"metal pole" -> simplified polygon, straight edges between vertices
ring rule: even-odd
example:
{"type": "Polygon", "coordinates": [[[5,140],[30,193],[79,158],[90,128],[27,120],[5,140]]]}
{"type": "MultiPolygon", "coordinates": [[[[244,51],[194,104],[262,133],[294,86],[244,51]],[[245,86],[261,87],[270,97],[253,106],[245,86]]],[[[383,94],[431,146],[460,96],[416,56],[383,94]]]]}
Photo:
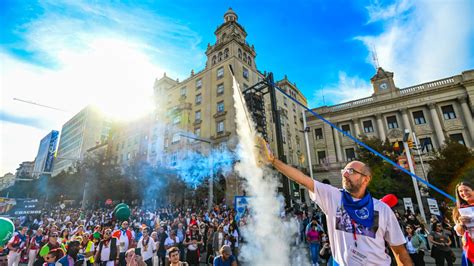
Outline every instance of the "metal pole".
{"type": "MultiPolygon", "coordinates": [[[[426,223],[426,219],[424,209],[422,202],[420,193],[417,180],[413,177],[412,178],[413,184],[415,191],[416,196],[418,205],[419,207],[420,213],[424,222],[426,223]]],[[[415,174],[413,163],[411,156],[410,149],[409,149],[407,141],[405,141],[403,142],[407,158],[407,162],[408,162],[410,170],[411,173],[415,174]]]]}
{"type": "Polygon", "coordinates": [[[307,129],[307,125],[306,120],[305,111],[306,110],[302,109],[302,113],[304,130],[304,134],[305,140],[309,166],[310,176],[313,180],[314,179],[313,175],[312,166],[311,155],[309,143],[308,134],[309,132],[305,129],[307,129]]]}
{"type": "Polygon", "coordinates": [[[415,145],[417,148],[417,152],[420,159],[420,161],[424,178],[425,178],[425,181],[429,182],[426,174],[424,165],[421,153],[419,148],[419,145],[415,132],[412,132],[415,145]]]}

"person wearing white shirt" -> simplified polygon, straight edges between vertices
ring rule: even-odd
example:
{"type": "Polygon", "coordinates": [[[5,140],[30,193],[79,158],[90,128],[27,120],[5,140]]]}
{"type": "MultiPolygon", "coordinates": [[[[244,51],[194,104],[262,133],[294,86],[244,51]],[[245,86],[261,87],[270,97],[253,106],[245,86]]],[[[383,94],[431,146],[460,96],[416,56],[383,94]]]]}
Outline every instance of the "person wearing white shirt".
{"type": "Polygon", "coordinates": [[[328,226],[328,233],[335,265],[391,265],[391,259],[385,252],[385,241],[390,245],[398,265],[412,265],[411,259],[405,247],[405,239],[394,213],[386,204],[376,199],[372,198],[367,188],[372,178],[371,168],[359,161],[351,161],[341,172],[344,191],[314,180],[297,169],[275,158],[265,141],[260,139],[260,149],[261,157],[266,164],[271,164],[280,172],[309,190],[311,199],[317,203],[326,215],[328,226]]]}
{"type": "Polygon", "coordinates": [[[141,255],[144,261],[147,265],[148,266],[152,266],[153,264],[153,256],[156,250],[156,244],[153,239],[149,236],[149,230],[146,226],[142,231],[143,236],[141,238],[138,242],[137,246],[141,251],[141,255]]]}

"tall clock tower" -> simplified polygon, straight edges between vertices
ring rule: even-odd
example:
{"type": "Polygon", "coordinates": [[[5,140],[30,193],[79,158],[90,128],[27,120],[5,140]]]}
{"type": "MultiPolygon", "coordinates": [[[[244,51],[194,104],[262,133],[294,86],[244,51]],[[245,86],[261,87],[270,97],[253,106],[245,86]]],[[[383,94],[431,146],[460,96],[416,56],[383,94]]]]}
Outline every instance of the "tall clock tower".
{"type": "Polygon", "coordinates": [[[376,74],[371,78],[371,82],[374,90],[374,95],[379,95],[394,92],[397,90],[393,80],[393,72],[385,71],[383,68],[379,67],[376,74]]]}

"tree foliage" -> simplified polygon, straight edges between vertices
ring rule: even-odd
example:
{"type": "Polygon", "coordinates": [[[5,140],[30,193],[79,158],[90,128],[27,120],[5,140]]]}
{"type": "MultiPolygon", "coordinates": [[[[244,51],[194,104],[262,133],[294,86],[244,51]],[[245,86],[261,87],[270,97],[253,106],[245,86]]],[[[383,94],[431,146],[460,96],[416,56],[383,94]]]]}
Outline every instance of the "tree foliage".
{"type": "MultiPolygon", "coordinates": [[[[359,147],[358,152],[359,160],[371,166],[373,177],[368,189],[375,198],[380,198],[388,194],[395,194],[398,198],[407,197],[413,197],[414,194],[412,186],[406,186],[407,182],[411,183],[411,177],[397,169],[389,163],[385,161],[380,157],[363,147],[359,147]]],[[[399,152],[395,150],[389,140],[383,141],[380,138],[363,136],[360,140],[370,147],[392,160],[396,162],[399,152]]]]}
{"type": "MultiPolygon", "coordinates": [[[[461,181],[465,180],[474,183],[474,152],[465,146],[453,140],[448,140],[442,148],[438,151],[433,160],[429,161],[430,169],[428,174],[429,182],[452,195],[454,194],[455,185],[461,181]]],[[[436,193],[434,196],[444,200],[440,195],[436,193]]]]}

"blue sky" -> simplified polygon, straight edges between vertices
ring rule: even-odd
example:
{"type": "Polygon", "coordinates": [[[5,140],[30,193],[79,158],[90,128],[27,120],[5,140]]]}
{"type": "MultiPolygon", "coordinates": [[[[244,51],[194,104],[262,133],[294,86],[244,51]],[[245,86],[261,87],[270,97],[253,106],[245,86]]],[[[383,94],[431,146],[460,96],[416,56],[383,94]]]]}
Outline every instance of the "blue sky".
{"type": "Polygon", "coordinates": [[[370,77],[375,73],[370,51],[376,49],[380,66],[395,73],[395,83],[401,88],[458,74],[465,70],[474,68],[474,23],[470,15],[474,13],[473,0],[416,1],[401,0],[385,1],[255,1],[18,1],[0,0],[0,45],[2,104],[0,108],[0,118],[2,125],[2,153],[0,174],[14,170],[21,161],[34,159],[40,139],[53,129],[60,130],[61,125],[88,103],[103,104],[112,112],[123,111],[125,103],[129,108],[126,113],[143,112],[148,108],[154,80],[165,72],[173,78],[186,79],[192,68],[196,71],[203,69],[206,59],[204,53],[208,43],[215,43],[214,31],[223,21],[223,15],[230,6],[237,12],[240,24],[244,26],[248,34],[247,41],[255,46],[257,53],[256,63],[260,70],[272,71],[277,79],[287,75],[307,97],[311,107],[321,106],[323,93],[326,104],[334,104],[371,95],[370,77]],[[14,97],[56,107],[68,112],[60,112],[13,101],[14,97]],[[108,100],[111,94],[115,95],[113,103],[108,100]]]}

